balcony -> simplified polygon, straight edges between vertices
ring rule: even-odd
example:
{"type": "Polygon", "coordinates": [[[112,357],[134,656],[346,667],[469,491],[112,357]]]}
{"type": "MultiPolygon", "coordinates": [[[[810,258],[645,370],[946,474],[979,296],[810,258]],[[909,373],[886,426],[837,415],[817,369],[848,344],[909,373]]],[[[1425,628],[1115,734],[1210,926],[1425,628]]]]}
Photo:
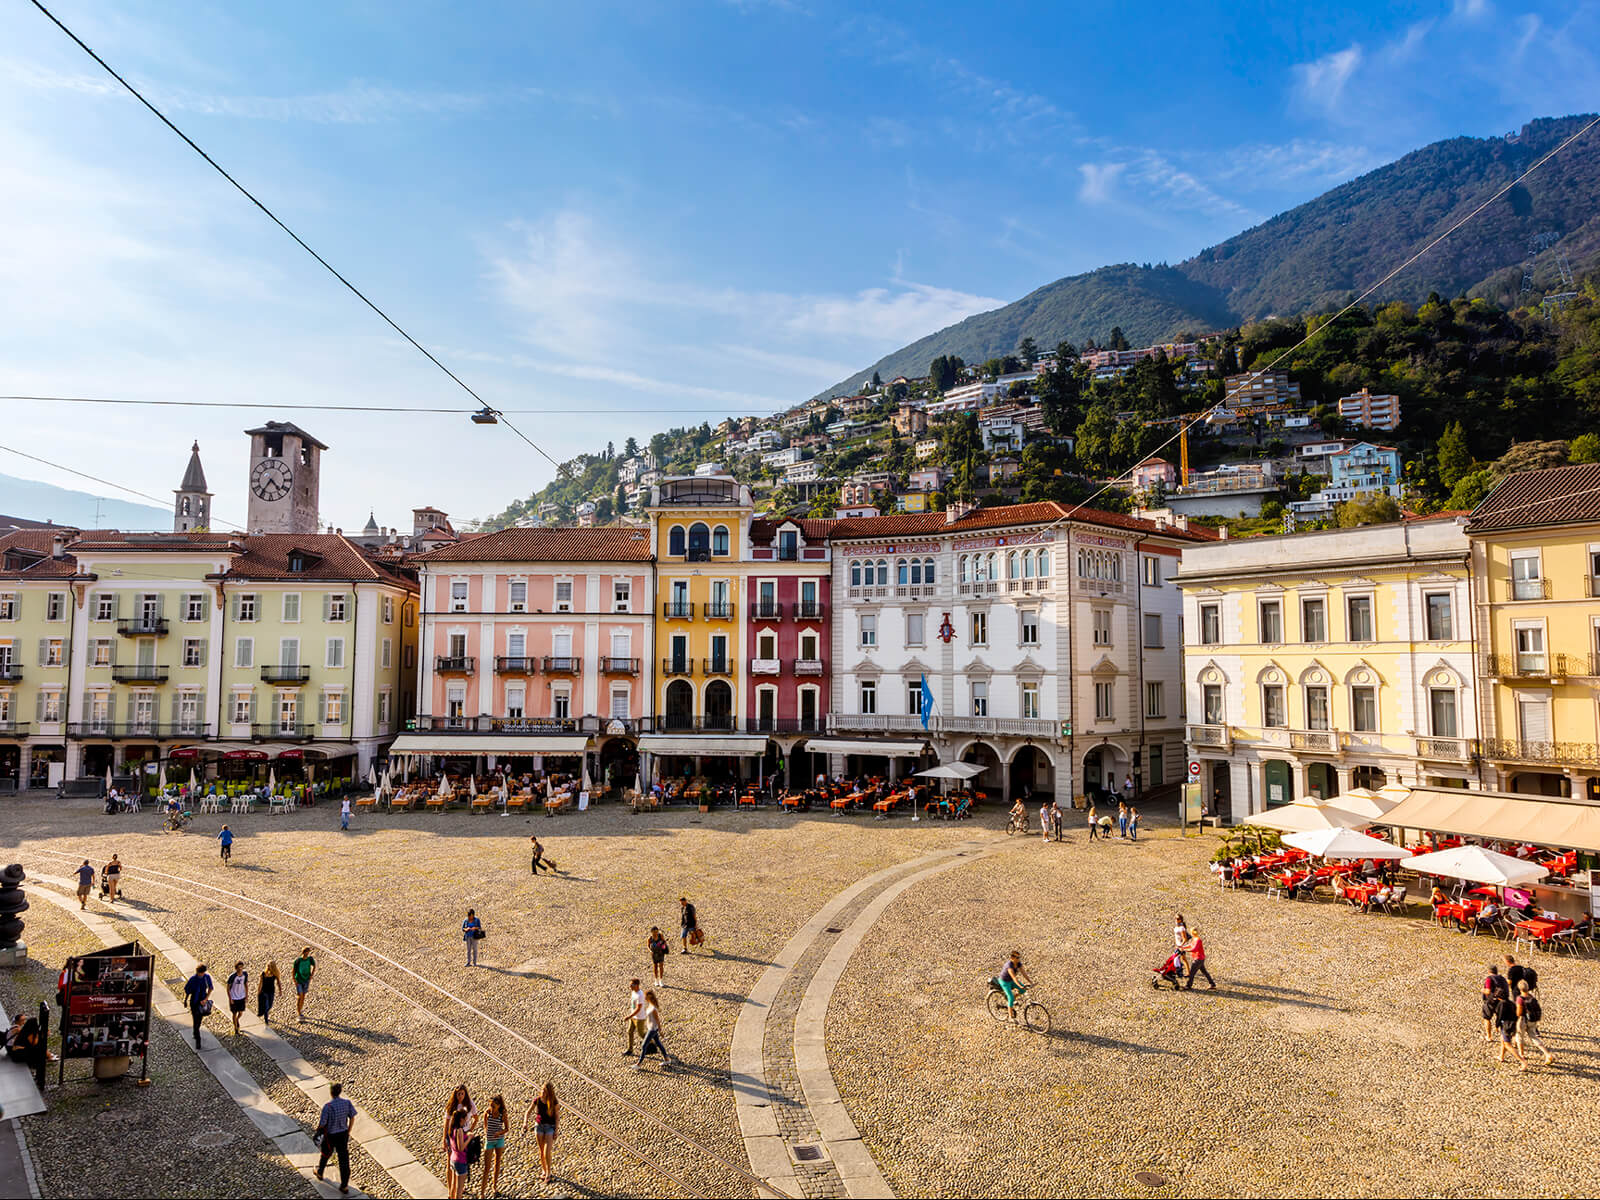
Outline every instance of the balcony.
{"type": "Polygon", "coordinates": [[[751,663],[751,675],[779,675],[781,670],[781,660],[776,658],[754,658],[751,663]]]}
{"type": "Polygon", "coordinates": [[[802,602],[794,603],[794,616],[796,620],[823,620],[825,615],[825,606],[819,602],[802,602]]]}
{"type": "Polygon", "coordinates": [[[1507,601],[1524,601],[1549,599],[1551,595],[1550,581],[1546,578],[1537,578],[1533,579],[1512,579],[1507,582],[1506,597],[1507,601]]]}
{"type": "Polygon", "coordinates": [[[1553,742],[1538,742],[1509,739],[1487,739],[1482,742],[1483,757],[1496,761],[1594,768],[1600,767],[1600,745],[1587,743],[1553,742]]]}
{"type": "Polygon", "coordinates": [[[824,671],[824,663],[819,659],[796,658],[793,662],[793,673],[797,676],[821,676],[824,671]]]}
{"type": "Polygon", "coordinates": [[[1186,739],[1191,745],[1227,751],[1231,751],[1231,727],[1224,724],[1187,725],[1186,739]]]}
{"type": "Polygon", "coordinates": [[[779,561],[791,562],[799,560],[799,550],[798,546],[790,545],[783,545],[778,548],[777,557],[779,561]]]}
{"type": "Polygon", "coordinates": [[[1340,735],[1334,730],[1289,730],[1289,749],[1297,751],[1326,754],[1338,753],[1340,747],[1340,735]]]}
{"type": "Polygon", "coordinates": [[[531,675],[536,673],[538,658],[519,656],[498,656],[495,660],[495,670],[497,674],[531,675]]]}
{"type": "Polygon", "coordinates": [[[723,734],[738,732],[738,721],[731,715],[715,715],[695,717],[687,714],[677,713],[670,713],[655,718],[654,723],[656,732],[669,733],[716,733],[723,734]]]}
{"type": "MultiPolygon", "coordinates": [[[[1060,730],[1056,721],[1034,718],[982,717],[974,716],[939,716],[930,718],[930,728],[942,733],[962,733],[995,734],[1031,737],[1054,737],[1060,730]]],[[[913,718],[920,728],[921,716],[913,718]]]]}
{"type": "Polygon", "coordinates": [[[752,619],[764,621],[774,621],[782,619],[784,606],[780,603],[775,601],[758,601],[752,607],[751,613],[752,619]]]}
{"type": "Polygon", "coordinates": [[[615,674],[638,675],[641,668],[641,660],[637,658],[602,656],[599,661],[599,670],[605,674],[615,674]]]}
{"type": "Polygon", "coordinates": [[[704,607],[704,615],[707,620],[734,620],[736,605],[731,602],[707,602],[704,607]]]}
{"type": "Polygon", "coordinates": [[[166,682],[169,675],[169,668],[161,665],[141,665],[111,664],[111,674],[113,681],[124,683],[140,683],[157,684],[166,682]]]}
{"type": "Polygon", "coordinates": [[[569,675],[581,673],[582,667],[582,659],[571,656],[548,656],[543,658],[543,671],[547,674],[565,674],[569,675]]]}
{"type": "Polygon", "coordinates": [[[31,726],[30,723],[6,719],[0,721],[0,738],[12,738],[26,736],[31,726]]]}
{"type": "Polygon", "coordinates": [[[263,665],[260,670],[260,676],[263,682],[275,684],[303,684],[309,680],[311,672],[309,665],[293,664],[284,665],[263,665]]]}
{"type": "Polygon", "coordinates": [[[600,718],[545,717],[469,715],[441,716],[420,715],[411,721],[411,729],[418,732],[524,735],[529,734],[574,734],[582,732],[599,732],[600,718]]]}
{"type": "Polygon", "coordinates": [[[730,676],[734,673],[732,660],[721,658],[710,658],[702,660],[702,673],[704,677],[719,676],[730,676]]]}
{"type": "Polygon", "coordinates": [[[903,732],[923,734],[933,729],[932,719],[928,729],[924,729],[921,716],[913,715],[834,713],[829,716],[829,724],[833,729],[884,732],[903,732]]]}
{"type": "Polygon", "coordinates": [[[785,734],[816,734],[824,731],[824,720],[819,717],[777,718],[759,716],[746,722],[747,732],[785,734]]]}
{"type": "Polygon", "coordinates": [[[694,672],[694,660],[689,658],[670,658],[662,660],[662,674],[669,675],[692,676],[694,672]]]}
{"type": "Polygon", "coordinates": [[[435,671],[440,674],[474,674],[476,667],[476,658],[472,656],[437,656],[435,660],[435,671]]]}
{"type": "Polygon", "coordinates": [[[664,619],[683,620],[693,620],[695,605],[689,601],[668,601],[663,604],[662,611],[664,619]]]}
{"type": "Polygon", "coordinates": [[[1473,745],[1470,739],[1446,737],[1416,737],[1415,742],[1415,756],[1420,759],[1425,759],[1463,763],[1469,762],[1473,756],[1473,745]]]}
{"type": "Polygon", "coordinates": [[[197,721],[181,721],[174,723],[164,723],[151,720],[139,720],[120,722],[93,719],[89,721],[69,724],[67,728],[68,737],[122,739],[145,738],[158,740],[173,739],[207,739],[212,736],[210,726],[197,721]]]}
{"type": "Polygon", "coordinates": [[[1000,581],[959,582],[957,589],[958,595],[964,597],[978,597],[998,594],[1001,588],[1000,581]]]}
{"type": "Polygon", "coordinates": [[[1527,679],[1540,681],[1565,677],[1575,672],[1570,668],[1581,666],[1594,666],[1579,656],[1562,653],[1553,654],[1524,652],[1511,655],[1484,655],[1483,672],[1488,677],[1506,681],[1527,679]]]}
{"type": "Polygon", "coordinates": [[[23,670],[20,664],[13,662],[0,663],[0,681],[7,682],[13,682],[20,681],[23,677],[23,670]]]}
{"type": "Polygon", "coordinates": [[[169,623],[168,619],[152,616],[131,617],[117,620],[117,632],[123,636],[164,636],[168,633],[169,623]]]}
{"type": "Polygon", "coordinates": [[[251,737],[256,741],[273,740],[286,740],[309,741],[316,735],[316,726],[311,722],[289,721],[282,721],[251,725],[251,737]]]}
{"type": "Polygon", "coordinates": [[[685,555],[685,561],[692,563],[707,563],[711,561],[711,553],[709,549],[705,548],[690,548],[685,555]]]}

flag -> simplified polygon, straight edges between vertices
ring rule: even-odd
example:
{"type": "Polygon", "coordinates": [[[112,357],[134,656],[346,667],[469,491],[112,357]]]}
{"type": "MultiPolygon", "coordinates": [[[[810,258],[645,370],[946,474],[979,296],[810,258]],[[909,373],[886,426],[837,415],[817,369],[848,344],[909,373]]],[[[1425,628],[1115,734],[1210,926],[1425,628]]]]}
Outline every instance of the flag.
{"type": "Polygon", "coordinates": [[[925,731],[928,729],[934,704],[933,694],[925,673],[921,677],[921,691],[920,695],[921,723],[925,731]]]}

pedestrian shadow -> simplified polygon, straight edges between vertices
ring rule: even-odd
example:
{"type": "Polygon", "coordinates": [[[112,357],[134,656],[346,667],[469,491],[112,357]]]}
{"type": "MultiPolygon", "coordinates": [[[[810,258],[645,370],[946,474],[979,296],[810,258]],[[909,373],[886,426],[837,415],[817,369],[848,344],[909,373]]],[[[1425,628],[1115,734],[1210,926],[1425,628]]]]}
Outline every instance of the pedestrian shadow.
{"type": "Polygon", "coordinates": [[[673,991],[694,994],[735,1004],[743,1004],[747,1002],[747,997],[741,994],[727,991],[714,991],[678,985],[672,985],[673,991]]]}
{"type": "Polygon", "coordinates": [[[767,960],[751,957],[727,953],[714,948],[709,948],[709,957],[718,961],[743,963],[765,967],[770,967],[776,964],[767,960]]]}
{"type": "Polygon", "coordinates": [[[230,862],[226,869],[230,871],[244,871],[258,873],[277,874],[275,868],[252,862],[230,862]]]}
{"type": "Polygon", "coordinates": [[[333,1046],[354,1050],[359,1048],[356,1042],[335,1036],[327,1031],[333,1031],[376,1044],[399,1044],[401,1039],[394,1035],[373,1030],[367,1027],[343,1024],[312,1015],[302,1024],[296,1021],[282,1021],[276,1028],[281,1036],[290,1032],[298,1032],[313,1040],[321,1041],[333,1046]]]}
{"type": "Polygon", "coordinates": [[[534,980],[541,980],[559,984],[563,981],[558,977],[537,971],[503,967],[481,963],[477,965],[482,969],[505,975],[534,980]]]}
{"type": "MultiPolygon", "coordinates": [[[[1320,1003],[1316,1001],[1335,999],[1287,989],[1268,988],[1264,985],[1246,984],[1236,984],[1207,990],[1208,994],[1219,998],[1287,1005],[1337,1013],[1350,1013],[1355,1009],[1336,1003],[1320,1003]],[[1243,990],[1246,988],[1259,988],[1268,994],[1243,990]]],[[[1201,991],[1196,988],[1182,990],[1201,991]]]]}
{"type": "Polygon", "coordinates": [[[1063,1050],[1066,1044],[1073,1044],[1100,1049],[1121,1050],[1141,1054],[1167,1056],[1185,1059],[1189,1056],[1183,1052],[1069,1030],[1054,1030],[1046,1036],[1052,1040],[1063,1044],[1063,1050]]]}

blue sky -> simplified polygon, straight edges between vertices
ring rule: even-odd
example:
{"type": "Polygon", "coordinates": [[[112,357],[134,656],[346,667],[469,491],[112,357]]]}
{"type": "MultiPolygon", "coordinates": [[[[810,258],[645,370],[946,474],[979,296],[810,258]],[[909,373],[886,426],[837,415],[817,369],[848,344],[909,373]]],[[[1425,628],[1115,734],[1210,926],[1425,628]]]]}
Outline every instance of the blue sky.
{"type": "MultiPolygon", "coordinates": [[[[817,0],[720,0],[675,4],[115,3],[57,0],[55,12],[498,408],[545,410],[513,418],[558,459],[677,424],[789,405],[921,335],[1067,274],[1115,261],[1176,261],[1410,149],[1452,134],[1497,135],[1533,117],[1591,110],[1600,91],[1600,2],[1518,5],[1492,0],[1299,8],[1262,4],[1116,5],[893,3],[854,7],[817,0]]],[[[286,402],[458,406],[466,397],[324,274],[25,2],[0,9],[0,392],[261,403],[256,412],[12,405],[1,442],[166,496],[199,438],[221,519],[243,520],[244,429],[286,402]]],[[[508,432],[447,416],[287,413],[329,444],[321,506],[333,524],[403,523],[414,505],[435,504],[462,518],[486,515],[547,481],[551,468],[508,432]]],[[[3,452],[0,472],[84,485],[3,452]]]]}

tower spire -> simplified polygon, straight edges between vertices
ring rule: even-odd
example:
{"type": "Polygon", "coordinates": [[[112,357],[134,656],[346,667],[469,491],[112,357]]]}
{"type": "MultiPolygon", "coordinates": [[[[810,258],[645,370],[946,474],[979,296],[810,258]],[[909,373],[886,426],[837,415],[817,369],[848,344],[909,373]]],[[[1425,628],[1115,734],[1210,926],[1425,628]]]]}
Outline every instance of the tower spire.
{"type": "Polygon", "coordinates": [[[208,489],[196,439],[192,446],[190,458],[179,488],[175,490],[174,517],[174,531],[182,533],[208,529],[210,525],[210,503],[212,496],[208,489]]]}

